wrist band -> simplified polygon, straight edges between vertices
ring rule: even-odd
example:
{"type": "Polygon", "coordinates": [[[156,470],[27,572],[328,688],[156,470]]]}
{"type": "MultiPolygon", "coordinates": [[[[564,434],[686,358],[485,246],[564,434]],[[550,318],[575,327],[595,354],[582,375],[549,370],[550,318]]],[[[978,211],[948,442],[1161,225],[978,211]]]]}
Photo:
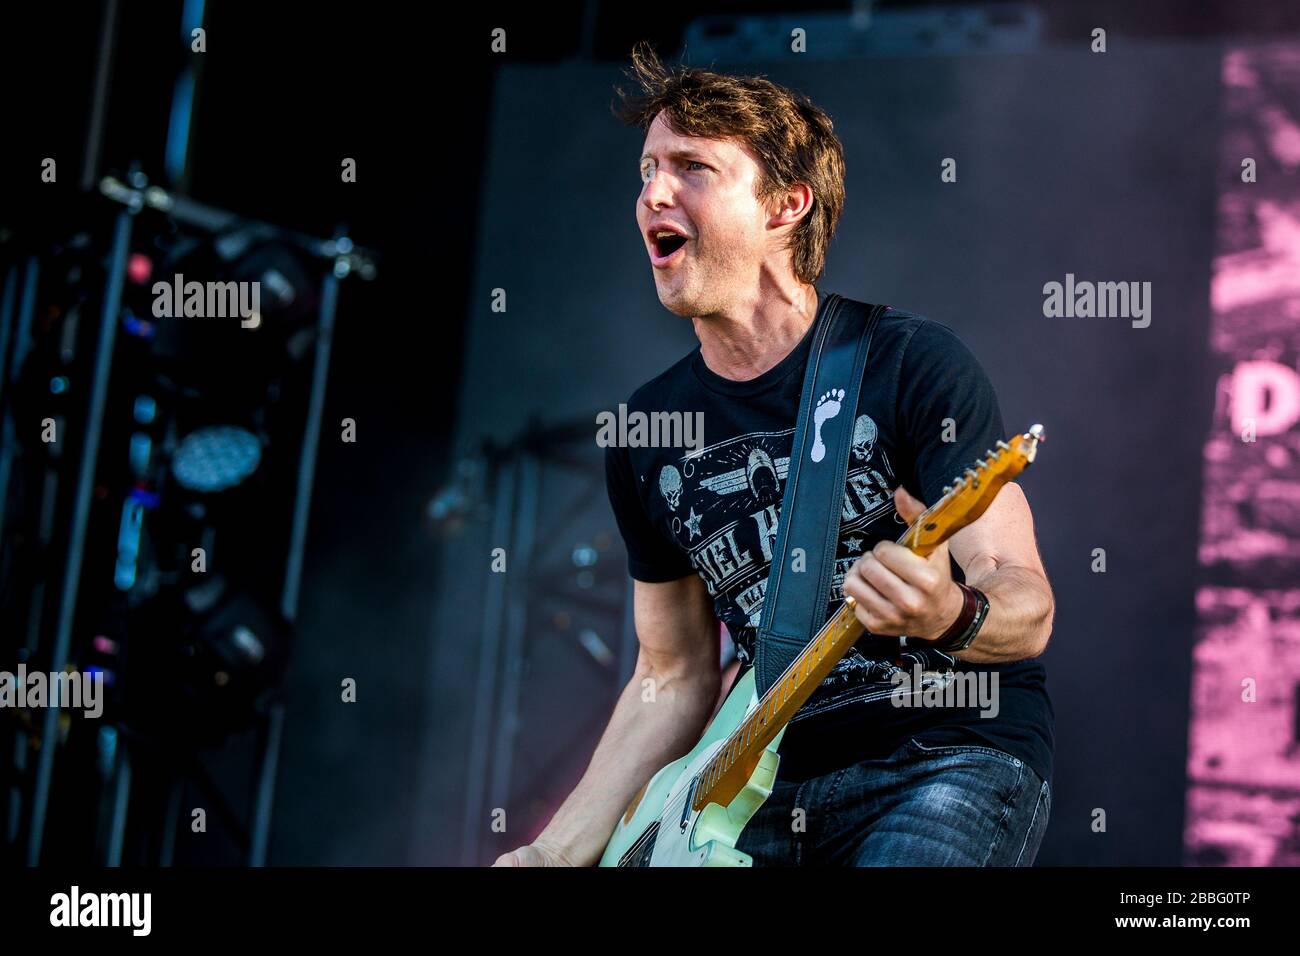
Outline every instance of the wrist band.
{"type": "Polygon", "coordinates": [[[964,599],[962,608],[953,624],[929,646],[945,652],[954,652],[966,649],[973,643],[988,613],[989,605],[987,597],[981,591],[959,582],[958,587],[962,590],[964,599]]]}

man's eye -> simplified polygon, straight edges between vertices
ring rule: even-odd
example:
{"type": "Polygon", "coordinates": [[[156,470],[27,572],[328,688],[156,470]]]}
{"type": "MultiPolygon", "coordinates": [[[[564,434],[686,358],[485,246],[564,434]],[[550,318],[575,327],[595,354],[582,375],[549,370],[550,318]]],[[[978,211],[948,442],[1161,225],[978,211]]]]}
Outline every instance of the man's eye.
{"type": "Polygon", "coordinates": [[[687,165],[688,169],[693,166],[697,166],[703,169],[709,168],[704,164],[698,161],[688,161],[687,165]]]}

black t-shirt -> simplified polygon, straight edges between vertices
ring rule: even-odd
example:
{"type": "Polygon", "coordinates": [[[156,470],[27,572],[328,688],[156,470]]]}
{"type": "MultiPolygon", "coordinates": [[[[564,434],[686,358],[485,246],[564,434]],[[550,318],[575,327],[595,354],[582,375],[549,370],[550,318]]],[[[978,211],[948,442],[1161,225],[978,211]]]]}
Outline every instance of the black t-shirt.
{"type": "MultiPolygon", "coordinates": [[[[764,374],[747,381],[726,380],[706,367],[698,348],[636,391],[627,402],[627,413],[703,413],[703,440],[695,448],[607,447],[606,468],[609,497],[627,547],[629,572],[635,579],[653,584],[699,573],[714,600],[715,614],[727,627],[743,665],[751,667],[807,361],[816,325],[825,319],[826,294],[820,290],[817,319],[793,351],[764,374]]],[[[929,506],[942,496],[942,490],[1006,436],[994,389],[976,359],[950,328],[892,307],[882,315],[874,335],[857,409],[838,412],[853,415],[853,438],[828,615],[841,603],[844,572],[881,539],[896,540],[905,529],[891,495],[900,483],[929,506]]],[[[1054,719],[1042,663],[1034,660],[1002,664],[969,664],[932,650],[910,651],[902,669],[911,677],[915,661],[926,676],[920,686],[940,686],[968,672],[997,676],[997,716],[981,716],[981,704],[967,694],[967,706],[896,707],[898,639],[865,635],[791,720],[780,746],[780,777],[792,779],[824,773],[866,758],[884,756],[912,736],[926,745],[971,744],[990,746],[1021,758],[1045,779],[1051,776],[1054,719]]],[[[964,581],[960,567],[952,561],[954,579],[964,581]]]]}

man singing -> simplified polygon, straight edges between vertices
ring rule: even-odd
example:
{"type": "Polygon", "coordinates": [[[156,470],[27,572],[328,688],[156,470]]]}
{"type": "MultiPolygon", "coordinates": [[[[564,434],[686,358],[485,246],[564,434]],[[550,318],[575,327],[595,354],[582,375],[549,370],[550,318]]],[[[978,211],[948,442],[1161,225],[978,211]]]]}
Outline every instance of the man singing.
{"type": "MultiPolygon", "coordinates": [[[[818,283],[845,196],[843,151],[828,115],[805,97],[767,81],[683,67],[669,71],[644,43],[632,51],[636,96],[620,91],[619,116],[645,132],[636,218],[662,306],[693,324],[700,346],[631,395],[628,411],[704,413],[703,448],[610,447],[606,459],[609,497],[628,550],[639,651],[637,664],[581,781],[534,842],[499,857],[495,865],[589,865],[598,861],[620,816],[652,774],[696,745],[719,699],[718,622],[726,624],[742,665],[751,666],[810,347],[828,297],[818,283]],[[647,679],[657,689],[652,701],[642,699],[647,679]]],[[[820,426],[852,428],[853,440],[840,520],[831,614],[847,594],[867,632],[786,727],[775,790],[742,832],[737,847],[760,865],[912,865],[1026,866],[1033,863],[1049,816],[1054,717],[1039,657],[1050,637],[1055,602],[1037,549],[1029,504],[1017,484],[1005,485],[985,513],[924,559],[895,542],[902,530],[1005,434],[997,397],[977,359],[945,325],[891,307],[876,327],[857,408],[841,407],[836,395],[821,396],[820,426]],[[933,690],[973,673],[993,700],[920,707],[921,685],[908,706],[898,706],[901,672],[933,690]],[[899,656],[899,634],[924,642],[899,656]]]]}

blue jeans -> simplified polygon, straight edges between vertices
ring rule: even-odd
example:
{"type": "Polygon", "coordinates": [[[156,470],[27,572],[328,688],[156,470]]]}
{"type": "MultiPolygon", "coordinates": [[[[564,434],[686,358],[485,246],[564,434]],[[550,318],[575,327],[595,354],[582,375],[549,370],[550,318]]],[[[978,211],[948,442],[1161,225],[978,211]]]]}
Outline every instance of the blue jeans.
{"type": "Polygon", "coordinates": [[[911,739],[887,758],[866,760],[802,782],[778,779],[772,793],[742,832],[736,848],[752,856],[754,866],[1031,866],[1048,822],[1051,786],[1020,759],[993,748],[974,745],[930,746],[911,739]]]}

